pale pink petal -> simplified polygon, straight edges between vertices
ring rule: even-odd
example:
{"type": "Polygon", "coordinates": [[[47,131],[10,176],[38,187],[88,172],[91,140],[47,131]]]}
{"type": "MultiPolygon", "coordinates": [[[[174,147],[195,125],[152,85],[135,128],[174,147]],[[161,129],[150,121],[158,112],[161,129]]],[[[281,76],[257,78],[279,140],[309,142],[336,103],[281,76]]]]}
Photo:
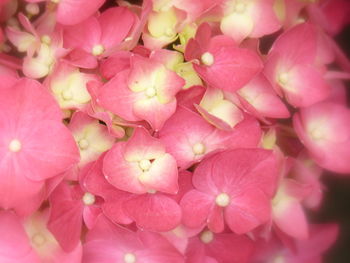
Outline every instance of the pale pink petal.
{"type": "Polygon", "coordinates": [[[158,139],[151,136],[148,131],[143,128],[135,128],[134,132],[131,138],[127,141],[126,146],[124,152],[124,156],[127,161],[131,162],[140,161],[144,159],[148,159],[149,160],[159,158],[165,154],[165,148],[163,144],[158,139]]]}
{"type": "Polygon", "coordinates": [[[174,99],[168,103],[164,104],[160,103],[156,97],[148,99],[147,98],[136,101],[133,107],[133,112],[138,118],[146,120],[150,124],[154,130],[159,131],[163,126],[166,120],[175,112],[176,108],[176,100],[174,99]]]}
{"type": "Polygon", "coordinates": [[[166,193],[172,194],[176,194],[178,191],[178,173],[176,160],[171,155],[166,153],[162,156],[154,160],[151,167],[148,171],[143,173],[143,174],[139,179],[146,188],[159,191],[166,193]]]}
{"type": "Polygon", "coordinates": [[[299,65],[294,67],[288,73],[288,80],[286,84],[282,85],[282,88],[285,94],[286,98],[290,104],[296,107],[306,107],[326,99],[329,95],[330,91],[330,87],[324,79],[320,72],[312,66],[307,66],[299,65]]]}
{"type": "Polygon", "coordinates": [[[22,260],[29,260],[24,262],[35,263],[39,262],[39,260],[33,252],[28,238],[21,223],[20,218],[12,212],[6,211],[0,211],[0,258],[1,262],[16,263],[23,262],[22,260]]]}
{"type": "Polygon", "coordinates": [[[119,142],[113,146],[111,150],[107,153],[104,159],[103,166],[103,172],[108,182],[117,188],[121,190],[139,194],[148,192],[145,188],[140,182],[138,178],[143,173],[139,166],[138,162],[128,162],[124,157],[124,152],[125,142],[119,142]]]}
{"type": "Polygon", "coordinates": [[[273,208],[274,213],[273,215],[273,219],[276,224],[282,231],[291,236],[298,239],[308,239],[308,226],[307,219],[303,210],[302,206],[298,200],[292,200],[284,202],[282,201],[273,208]]]}

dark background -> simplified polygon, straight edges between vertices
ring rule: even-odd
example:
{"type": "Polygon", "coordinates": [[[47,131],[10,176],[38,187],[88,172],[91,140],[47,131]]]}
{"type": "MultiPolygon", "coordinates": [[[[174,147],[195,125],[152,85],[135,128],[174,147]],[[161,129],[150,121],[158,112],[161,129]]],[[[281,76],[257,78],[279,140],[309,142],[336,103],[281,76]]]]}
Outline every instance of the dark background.
{"type": "MultiPolygon", "coordinates": [[[[315,215],[318,222],[327,222],[332,221],[339,222],[340,226],[340,235],[336,243],[329,251],[326,255],[325,260],[326,263],[346,263],[350,262],[350,176],[346,177],[341,177],[328,173],[326,173],[323,178],[324,183],[328,189],[325,194],[325,199],[321,208],[320,212],[315,215]]],[[[348,26],[335,38],[344,51],[346,51],[348,57],[350,57],[350,26],[348,26]]],[[[350,105],[350,94],[348,89],[347,99],[348,97],[348,105],[350,105]]],[[[347,80],[347,87],[350,88],[350,82],[347,80]]]]}

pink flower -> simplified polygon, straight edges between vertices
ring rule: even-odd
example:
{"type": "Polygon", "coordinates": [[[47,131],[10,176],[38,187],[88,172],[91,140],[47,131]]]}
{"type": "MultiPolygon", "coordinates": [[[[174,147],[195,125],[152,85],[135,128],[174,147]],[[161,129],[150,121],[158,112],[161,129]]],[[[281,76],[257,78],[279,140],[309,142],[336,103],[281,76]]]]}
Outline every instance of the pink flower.
{"type": "Polygon", "coordinates": [[[232,92],[242,87],[246,84],[256,75],[262,70],[263,66],[260,58],[254,51],[247,49],[238,47],[234,40],[228,37],[222,35],[212,36],[211,27],[205,23],[198,28],[195,38],[190,40],[187,45],[185,53],[186,61],[197,60],[193,65],[194,68],[201,77],[205,81],[212,87],[232,92]]]}
{"type": "Polygon", "coordinates": [[[320,68],[316,67],[317,43],[317,29],[309,23],[302,23],[284,32],[274,43],[269,53],[264,72],[270,81],[274,86],[276,91],[281,94],[283,93],[289,103],[295,107],[305,107],[326,99],[330,92],[328,84],[324,79],[320,68]]]}
{"type": "Polygon", "coordinates": [[[73,137],[69,131],[61,122],[61,112],[55,101],[42,85],[35,81],[27,79],[20,79],[14,85],[0,88],[1,127],[0,138],[0,175],[0,187],[3,194],[3,198],[1,198],[1,206],[5,208],[10,208],[19,206],[24,208],[28,205],[23,201],[34,194],[40,192],[46,179],[51,178],[66,171],[79,161],[79,153],[73,137]]]}
{"type": "Polygon", "coordinates": [[[270,118],[289,118],[290,116],[288,109],[277,95],[273,89],[270,83],[267,79],[263,74],[259,74],[246,85],[242,88],[237,91],[238,97],[241,104],[243,108],[253,115],[259,118],[267,117],[270,118]]]}
{"type": "Polygon", "coordinates": [[[104,203],[101,205],[104,215],[117,224],[129,224],[135,221],[138,227],[151,231],[170,231],[179,225],[181,220],[181,209],[177,203],[176,196],[168,195],[157,192],[158,193],[140,194],[142,195],[128,193],[117,189],[108,183],[102,172],[103,156],[92,166],[90,171],[85,175],[82,181],[85,188],[92,194],[100,196],[104,199],[104,203]]]}
{"type": "Polygon", "coordinates": [[[70,185],[65,181],[58,185],[50,196],[50,215],[48,221],[48,228],[55,237],[65,251],[69,252],[73,250],[80,241],[83,219],[87,228],[92,228],[98,216],[101,212],[98,202],[93,194],[86,192],[78,185],[70,185]]]}
{"type": "Polygon", "coordinates": [[[57,263],[61,262],[64,263],[80,262],[82,258],[82,247],[80,243],[69,253],[64,252],[59,245],[56,240],[47,228],[46,224],[47,220],[47,211],[40,213],[36,213],[30,217],[24,220],[21,219],[11,212],[2,211],[0,214],[0,231],[1,235],[0,240],[1,247],[0,254],[0,261],[6,263],[20,263],[24,262],[33,263],[42,263],[40,262],[57,263]]]}
{"type": "Polygon", "coordinates": [[[127,70],[120,72],[105,85],[100,89],[100,93],[98,97],[98,102],[101,106],[125,119],[129,121],[138,121],[145,120],[156,130],[160,130],[167,119],[175,112],[176,106],[176,102],[175,95],[185,84],[183,79],[179,77],[176,73],[166,69],[164,65],[152,59],[148,59],[137,55],[131,56],[131,71],[127,70]]]}
{"type": "Polygon", "coordinates": [[[134,130],[133,136],[126,142],[120,142],[114,145],[112,149],[105,156],[103,167],[103,171],[107,179],[112,185],[121,190],[139,194],[150,192],[159,191],[172,194],[176,194],[178,190],[178,185],[177,181],[178,175],[176,161],[170,154],[166,152],[165,147],[158,139],[151,137],[142,127],[134,130]]]}
{"type": "Polygon", "coordinates": [[[221,31],[226,35],[231,37],[239,43],[247,37],[257,38],[275,32],[280,28],[281,24],[276,14],[273,0],[256,0],[244,1],[238,0],[232,1],[224,0],[223,11],[224,14],[220,24],[221,31]],[[264,23],[260,23],[263,19],[264,23]]]}
{"type": "Polygon", "coordinates": [[[107,10],[97,17],[93,16],[76,25],[64,27],[64,46],[73,50],[69,55],[70,60],[74,65],[85,68],[94,68],[98,65],[97,61],[116,51],[123,41],[129,34],[135,22],[135,15],[125,7],[115,7],[107,10]]]}
{"type": "Polygon", "coordinates": [[[183,107],[179,106],[176,112],[166,123],[159,133],[159,137],[166,147],[167,151],[176,158],[177,163],[180,169],[186,169],[195,163],[201,161],[206,155],[218,150],[227,149],[249,147],[256,147],[260,141],[261,131],[258,122],[252,118],[247,116],[240,124],[236,125],[234,129],[230,131],[223,131],[216,128],[205,121],[201,116],[194,112],[183,107]]]}
{"type": "Polygon", "coordinates": [[[285,178],[280,181],[277,192],[275,196],[272,201],[272,220],[281,231],[288,235],[293,237],[297,239],[307,239],[309,234],[308,224],[307,219],[302,206],[302,201],[310,192],[308,185],[299,183],[294,180],[285,178]]]}
{"type": "Polygon", "coordinates": [[[350,110],[343,105],[330,102],[321,102],[309,107],[301,109],[300,112],[295,114],[293,118],[294,128],[298,135],[298,136],[309,152],[315,162],[320,166],[326,169],[339,173],[348,174],[350,171],[350,128],[348,124],[350,120],[350,110]]]}
{"type": "Polygon", "coordinates": [[[203,160],[196,169],[194,173],[193,180],[194,189],[185,194],[180,203],[183,211],[183,223],[189,227],[198,227],[202,225],[207,225],[210,230],[217,233],[223,231],[225,226],[225,222],[232,231],[238,234],[246,233],[258,226],[268,221],[270,217],[270,201],[276,187],[276,182],[278,174],[275,157],[271,151],[259,149],[238,149],[223,151],[203,160]]]}
{"type": "Polygon", "coordinates": [[[158,234],[144,231],[139,231],[136,233],[127,229],[112,224],[101,216],[96,226],[87,234],[87,241],[84,246],[83,262],[90,263],[100,262],[101,263],[108,263],[112,261],[117,263],[134,262],[141,262],[158,263],[162,262],[183,263],[183,258],[181,255],[165,238],[158,234]]]}
{"type": "Polygon", "coordinates": [[[56,5],[56,12],[57,22],[66,25],[70,25],[77,24],[88,18],[96,12],[103,4],[106,0],[89,0],[88,2],[83,0],[25,0],[28,2],[35,3],[47,1],[56,5]]]}
{"type": "Polygon", "coordinates": [[[226,263],[246,263],[251,262],[251,258],[255,247],[254,242],[244,235],[240,236],[232,233],[224,233],[216,234],[208,230],[204,230],[197,237],[190,238],[186,253],[186,263],[194,263],[213,262],[209,259],[215,260],[215,262],[226,263]]]}
{"type": "Polygon", "coordinates": [[[319,224],[317,225],[310,225],[310,237],[306,240],[296,240],[294,243],[292,248],[285,247],[283,243],[275,237],[270,238],[268,241],[264,240],[258,240],[256,248],[254,263],[276,262],[299,263],[322,262],[322,256],[330,247],[335,241],[339,232],[339,226],[335,224],[319,224]]]}

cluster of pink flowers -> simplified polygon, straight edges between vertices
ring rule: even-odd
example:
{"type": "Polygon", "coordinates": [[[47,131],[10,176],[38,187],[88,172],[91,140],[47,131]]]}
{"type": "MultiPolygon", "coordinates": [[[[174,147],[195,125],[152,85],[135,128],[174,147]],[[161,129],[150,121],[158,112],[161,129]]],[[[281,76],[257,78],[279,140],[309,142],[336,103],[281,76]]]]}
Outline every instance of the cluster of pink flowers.
{"type": "Polygon", "coordinates": [[[333,38],[349,21],[350,2],[342,0],[144,0],[139,6],[119,0],[108,4],[105,0],[0,0],[0,263],[7,263],[257,263],[318,263],[337,237],[338,224],[317,224],[308,220],[307,211],[320,208],[325,187],[320,180],[323,170],[342,175],[350,175],[350,110],[347,106],[345,80],[350,79],[350,62],[333,38]]]}

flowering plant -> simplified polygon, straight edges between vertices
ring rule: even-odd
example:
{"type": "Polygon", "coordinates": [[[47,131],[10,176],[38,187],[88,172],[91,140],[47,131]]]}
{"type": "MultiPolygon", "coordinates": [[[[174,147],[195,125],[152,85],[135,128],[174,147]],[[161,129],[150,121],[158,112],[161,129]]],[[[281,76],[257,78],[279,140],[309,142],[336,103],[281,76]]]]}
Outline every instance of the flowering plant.
{"type": "Polygon", "coordinates": [[[332,38],[349,22],[350,3],[344,0],[145,0],[136,5],[126,1],[84,0],[0,0],[0,262],[5,263],[110,263],[249,263],[321,263],[323,254],[336,240],[339,226],[335,223],[313,224],[306,213],[320,208],[325,187],[320,179],[324,170],[336,175],[350,176],[350,110],[347,106],[345,80],[350,79],[350,61],[332,38]]]}

